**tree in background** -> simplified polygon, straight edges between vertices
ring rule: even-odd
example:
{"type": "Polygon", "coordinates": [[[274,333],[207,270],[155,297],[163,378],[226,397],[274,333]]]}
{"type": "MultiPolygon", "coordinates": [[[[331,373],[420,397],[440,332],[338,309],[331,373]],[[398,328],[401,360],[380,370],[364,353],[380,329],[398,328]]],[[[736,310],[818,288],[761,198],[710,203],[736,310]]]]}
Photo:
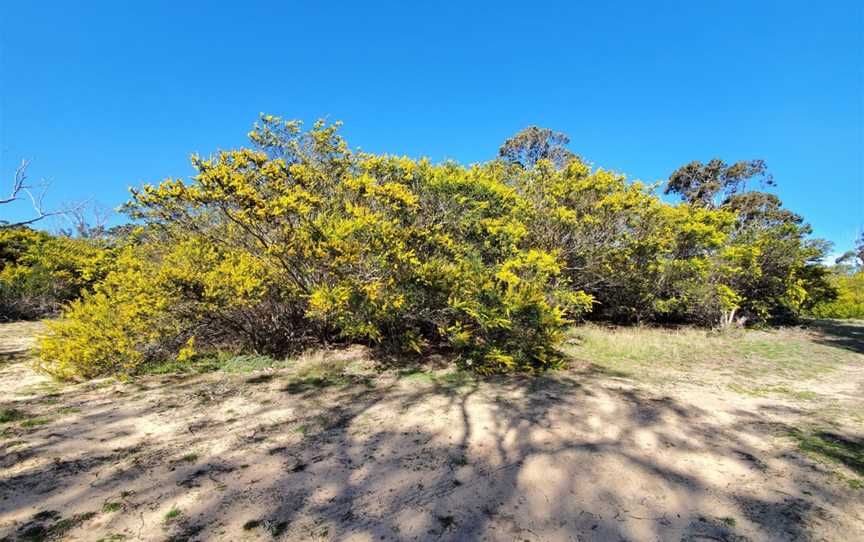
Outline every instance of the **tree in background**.
{"type": "Polygon", "coordinates": [[[565,147],[571,141],[566,134],[549,129],[535,126],[531,126],[524,129],[505,141],[499,149],[499,156],[506,161],[519,165],[526,169],[533,168],[539,160],[547,160],[558,168],[563,168],[569,162],[577,156],[565,147]]]}
{"type": "Polygon", "coordinates": [[[111,214],[110,210],[98,204],[79,204],[64,211],[60,216],[65,227],[58,227],[58,234],[65,237],[94,240],[109,237],[109,231],[107,225],[111,214]]]}
{"type": "Polygon", "coordinates": [[[764,186],[775,186],[773,178],[768,172],[764,160],[740,161],[730,165],[719,159],[714,159],[705,164],[698,161],[691,162],[681,167],[671,174],[664,190],[664,194],[675,194],[688,203],[709,208],[716,208],[728,201],[731,196],[746,191],[748,181],[756,179],[764,186]]]}
{"type": "Polygon", "coordinates": [[[864,230],[862,230],[855,242],[854,248],[844,253],[835,260],[835,271],[841,272],[847,274],[854,274],[864,271],[864,230]]]}
{"type": "Polygon", "coordinates": [[[855,242],[855,247],[842,255],[835,260],[835,265],[830,268],[831,273],[830,280],[837,293],[836,298],[823,301],[810,308],[809,314],[817,318],[864,319],[864,232],[861,232],[855,242]]]}
{"type": "Polygon", "coordinates": [[[757,180],[762,187],[776,185],[763,160],[740,161],[730,165],[717,158],[705,164],[695,161],[681,167],[670,175],[663,193],[677,195],[690,207],[730,211],[736,216],[734,226],[729,235],[728,247],[719,255],[729,298],[735,300],[730,310],[740,311],[746,319],[757,322],[784,322],[794,320],[801,311],[836,295],[828,280],[828,273],[821,261],[830,249],[830,242],[808,238],[812,231],[802,217],[784,208],[776,195],[767,192],[746,190],[749,181],[757,180]]]}

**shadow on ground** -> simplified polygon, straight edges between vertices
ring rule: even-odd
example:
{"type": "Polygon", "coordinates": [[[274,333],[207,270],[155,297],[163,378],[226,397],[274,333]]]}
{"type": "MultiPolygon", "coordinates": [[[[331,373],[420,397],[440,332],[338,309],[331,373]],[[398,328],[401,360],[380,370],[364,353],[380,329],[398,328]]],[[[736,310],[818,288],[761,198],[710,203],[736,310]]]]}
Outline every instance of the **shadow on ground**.
{"type": "Polygon", "coordinates": [[[864,322],[844,320],[814,320],[808,322],[808,326],[818,332],[821,336],[816,339],[818,343],[848,350],[860,354],[864,354],[864,322]]]}
{"type": "Polygon", "coordinates": [[[864,538],[859,517],[848,513],[861,494],[834,483],[811,462],[770,443],[795,429],[748,410],[718,416],[712,406],[687,404],[613,382],[598,374],[443,382],[409,378],[287,381],[278,373],[245,377],[218,375],[149,379],[123,384],[80,386],[55,392],[47,405],[4,397],[4,406],[30,409],[77,408],[78,412],[31,429],[16,429],[3,443],[0,476],[0,540],[26,539],[28,531],[68,537],[121,535],[133,540],[565,540],[579,537],[597,540],[795,540],[864,538]]]}

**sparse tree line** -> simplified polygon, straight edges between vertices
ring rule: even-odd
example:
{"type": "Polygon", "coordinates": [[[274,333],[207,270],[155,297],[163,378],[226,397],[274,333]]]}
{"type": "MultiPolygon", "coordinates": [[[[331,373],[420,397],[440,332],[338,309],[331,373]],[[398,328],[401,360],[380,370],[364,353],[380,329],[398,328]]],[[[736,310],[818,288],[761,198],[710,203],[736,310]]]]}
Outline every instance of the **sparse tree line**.
{"type": "Polygon", "coordinates": [[[55,236],[21,227],[0,227],[0,318],[36,317],[61,312],[39,344],[39,369],[65,379],[131,372],[166,358],[182,362],[224,351],[282,355],[322,342],[359,341],[400,352],[446,351],[461,365],[483,373],[542,370],[563,363],[556,348],[567,326],[580,319],[717,326],[754,325],[789,322],[844,301],[851,280],[860,293],[861,273],[851,255],[840,273],[821,264],[830,244],[809,237],[810,228],[772,194],[752,189],[774,184],[762,161],[689,163],[672,174],[663,191],[682,200],[674,205],[658,197],[657,189],[590,166],[566,148],[567,136],[532,126],[504,143],[497,159],[469,166],[350,151],[335,125],[319,122],[305,132],[299,123],[264,115],[250,133],[251,147],[191,159],[198,173],[188,181],[171,179],[135,190],[125,209],[133,224],[95,235],[55,236]]]}

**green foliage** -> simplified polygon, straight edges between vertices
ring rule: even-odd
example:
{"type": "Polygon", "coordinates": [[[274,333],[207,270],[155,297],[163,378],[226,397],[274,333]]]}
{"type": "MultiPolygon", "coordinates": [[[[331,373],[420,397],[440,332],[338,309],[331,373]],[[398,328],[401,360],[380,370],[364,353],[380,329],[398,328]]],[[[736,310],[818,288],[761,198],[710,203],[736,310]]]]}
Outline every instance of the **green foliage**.
{"type": "MultiPolygon", "coordinates": [[[[667,204],[650,188],[603,169],[594,170],[563,147],[567,136],[536,128],[522,132],[502,146],[501,158],[473,166],[353,152],[337,132],[339,125],[319,122],[305,132],[299,123],[264,115],[249,135],[255,147],[225,151],[208,158],[192,156],[197,174],[188,181],[171,179],[135,190],[126,210],[143,225],[126,235],[130,241],[110,252],[113,264],[101,280],[82,288],[40,344],[40,369],[62,378],[83,378],[177,366],[204,367],[213,356],[251,354],[279,359],[314,342],[356,341],[408,353],[448,349],[461,366],[482,373],[543,370],[561,363],[557,349],[567,325],[584,316],[621,321],[693,322],[711,326],[728,319],[738,311],[755,322],[790,317],[832,292],[817,261],[827,248],[804,239],[810,231],[773,196],[740,192],[745,176],[764,172],[764,164],[694,166],[694,172],[710,177],[699,186],[727,195],[722,205],[667,204]]],[[[691,188],[682,186],[673,190],[689,196],[691,188]]]]}
{"type": "Polygon", "coordinates": [[[482,372],[540,369],[559,363],[554,348],[567,324],[591,307],[591,296],[570,288],[562,274],[562,261],[555,250],[543,250],[530,244],[522,197],[506,183],[507,170],[497,163],[472,167],[350,152],[333,125],[317,124],[308,132],[301,132],[298,124],[266,116],[250,135],[260,148],[225,151],[209,159],[192,157],[198,173],[190,182],[171,180],[136,191],[128,210],[151,226],[139,245],[120,254],[115,271],[81,300],[74,302],[40,345],[43,371],[68,378],[132,371],[150,361],[169,358],[190,359],[198,352],[220,348],[278,356],[311,340],[349,340],[419,353],[438,346],[452,349],[463,364],[482,372]]]}
{"type": "Polygon", "coordinates": [[[832,277],[832,285],[838,290],[836,299],[819,303],[812,307],[809,312],[813,316],[819,318],[848,319],[864,319],[864,270],[851,275],[836,275],[832,277]]]}
{"type": "Polygon", "coordinates": [[[76,298],[106,276],[112,262],[112,252],[101,241],[57,237],[25,228],[0,228],[0,319],[31,319],[54,314],[66,303],[76,298]]]}
{"type": "Polygon", "coordinates": [[[176,508],[173,508],[167,512],[164,516],[163,520],[165,524],[169,524],[178,520],[182,517],[183,513],[182,511],[176,508]]]}
{"type": "Polygon", "coordinates": [[[671,174],[664,191],[667,194],[673,193],[679,195],[690,204],[712,208],[718,206],[717,199],[722,198],[728,199],[740,193],[745,189],[747,181],[754,178],[759,178],[763,185],[770,186],[774,185],[773,177],[768,173],[764,160],[740,161],[730,165],[719,159],[713,159],[705,164],[695,160],[683,166],[671,174]]]}
{"type": "Polygon", "coordinates": [[[556,167],[562,167],[577,156],[565,147],[570,141],[566,134],[535,126],[530,126],[516,134],[502,145],[499,150],[499,156],[505,160],[524,167],[533,167],[541,159],[551,161],[556,167]]]}
{"type": "Polygon", "coordinates": [[[49,333],[39,343],[41,359],[36,367],[59,378],[90,378],[105,374],[135,372],[144,362],[174,358],[182,362],[194,356],[196,336],[211,348],[238,345],[252,348],[273,343],[278,337],[265,335],[279,314],[268,312],[266,294],[274,288],[265,268],[247,254],[240,252],[228,252],[200,237],[168,244],[153,242],[124,248],[117,256],[115,268],[95,289],[69,305],[62,319],[48,323],[49,333]]]}
{"type": "Polygon", "coordinates": [[[745,191],[747,181],[755,177],[764,185],[773,186],[774,182],[762,160],[742,161],[730,166],[716,159],[704,165],[698,162],[692,162],[673,173],[667,184],[666,193],[677,193],[690,207],[731,212],[736,218],[715,268],[721,272],[720,281],[725,287],[726,306],[722,312],[733,314],[739,310],[745,319],[754,323],[782,323],[794,321],[805,310],[819,303],[832,299],[837,294],[828,282],[828,271],[820,262],[830,250],[830,244],[824,241],[807,239],[812,230],[800,216],[782,207],[780,199],[773,194],[756,191],[745,191]]]}

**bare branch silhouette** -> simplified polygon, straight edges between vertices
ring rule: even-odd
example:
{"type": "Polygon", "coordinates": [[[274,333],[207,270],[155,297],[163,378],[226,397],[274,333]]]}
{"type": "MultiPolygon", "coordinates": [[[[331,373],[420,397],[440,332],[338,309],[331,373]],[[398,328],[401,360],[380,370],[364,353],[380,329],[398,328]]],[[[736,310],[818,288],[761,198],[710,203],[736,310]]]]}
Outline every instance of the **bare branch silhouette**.
{"type": "Polygon", "coordinates": [[[32,224],[50,216],[60,215],[64,211],[47,210],[44,205],[44,198],[50,185],[44,179],[38,183],[32,184],[28,182],[27,169],[31,161],[24,159],[16,170],[13,181],[11,191],[8,197],[0,199],[0,205],[9,204],[21,200],[29,200],[35,213],[34,217],[18,221],[11,221],[0,218],[0,228],[11,228],[24,226],[32,224]]]}

